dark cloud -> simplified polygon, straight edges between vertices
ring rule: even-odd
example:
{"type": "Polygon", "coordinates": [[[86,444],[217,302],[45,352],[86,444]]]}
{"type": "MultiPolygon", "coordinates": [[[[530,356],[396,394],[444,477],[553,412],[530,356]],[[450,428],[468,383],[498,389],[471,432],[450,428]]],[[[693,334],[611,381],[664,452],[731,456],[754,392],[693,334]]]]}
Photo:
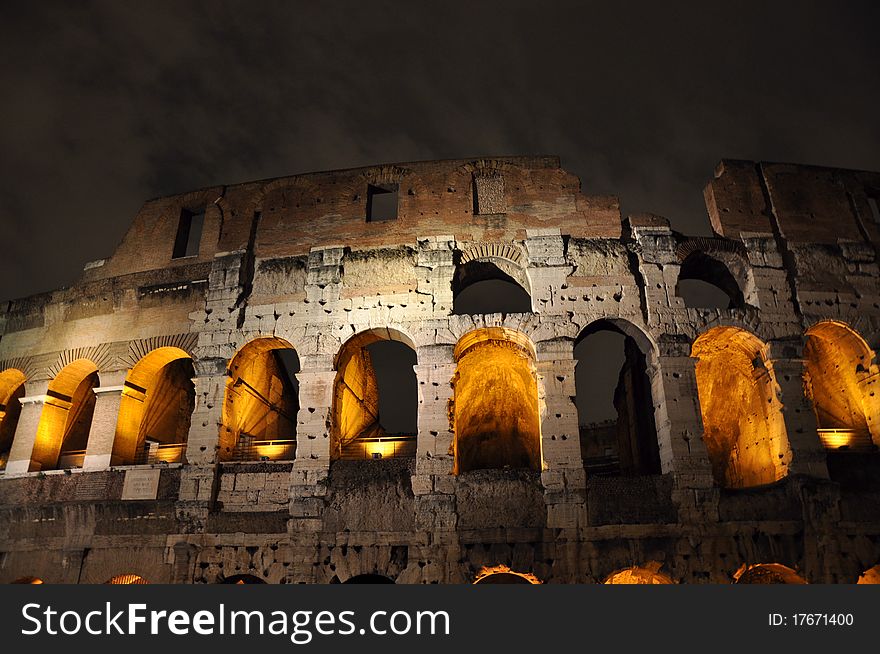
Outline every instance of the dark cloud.
{"type": "Polygon", "coordinates": [[[874,3],[666,3],[551,2],[373,3],[261,3],[31,3],[4,7],[0,23],[0,72],[5,93],[0,108],[0,220],[4,241],[0,297],[15,297],[71,283],[85,262],[111,253],[143,199],[207,185],[382,162],[492,154],[557,153],[589,192],[618,194],[626,211],[649,210],[666,215],[682,231],[707,232],[701,189],[720,157],[791,161],[880,170],[878,5],[874,3]]]}

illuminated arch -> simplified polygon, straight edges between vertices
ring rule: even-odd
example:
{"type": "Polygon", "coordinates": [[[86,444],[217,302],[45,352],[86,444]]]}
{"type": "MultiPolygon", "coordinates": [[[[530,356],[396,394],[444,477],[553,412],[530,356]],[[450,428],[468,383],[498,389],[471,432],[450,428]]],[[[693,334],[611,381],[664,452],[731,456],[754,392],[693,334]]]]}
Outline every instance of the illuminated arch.
{"type": "Polygon", "coordinates": [[[453,381],[453,411],[455,474],[483,468],[528,468],[538,471],[542,469],[541,437],[534,347],[529,338],[520,332],[502,327],[476,329],[462,336],[455,347],[454,356],[457,366],[453,381]]]}
{"type": "Polygon", "coordinates": [[[880,436],[877,413],[880,403],[870,396],[876,383],[876,367],[873,363],[875,354],[860,335],[845,323],[834,321],[821,321],[809,329],[803,355],[805,368],[805,388],[815,410],[820,436],[827,450],[869,451],[873,449],[872,432],[880,436]]]}
{"type": "Polygon", "coordinates": [[[250,574],[239,574],[224,578],[224,579],[218,583],[232,585],[255,585],[266,584],[266,581],[250,574]]]}
{"type": "Polygon", "coordinates": [[[653,345],[640,329],[626,321],[601,319],[590,324],[579,335],[574,345],[576,393],[582,456],[588,474],[630,475],[661,474],[658,437],[655,423],[651,384],[648,374],[648,359],[654,352],[653,345]],[[607,374],[616,372],[617,378],[606,389],[607,374]],[[614,417],[607,416],[607,412],[611,407],[607,406],[608,397],[612,398],[614,417]],[[609,390],[614,392],[603,399],[600,394],[609,390]],[[589,383],[596,384],[598,379],[603,386],[590,388],[589,383]],[[617,361],[610,361],[615,354],[620,356],[617,361]]]}
{"type": "Polygon", "coordinates": [[[106,581],[104,585],[145,585],[150,583],[145,579],[139,575],[128,573],[130,574],[123,574],[115,576],[106,581]]]}
{"type": "Polygon", "coordinates": [[[24,373],[16,369],[7,369],[0,373],[0,470],[4,469],[10,452],[21,409],[20,398],[24,397],[26,377],[24,373]]]}
{"type": "Polygon", "coordinates": [[[190,425],[190,420],[195,402],[195,394],[192,379],[194,375],[192,360],[187,352],[177,347],[160,347],[150,352],[139,360],[126,377],[121,398],[111,461],[111,465],[120,465],[163,461],[171,463],[182,461],[190,425]]]}
{"type": "Polygon", "coordinates": [[[415,455],[417,427],[417,382],[412,367],[416,362],[415,345],[409,337],[398,330],[387,328],[377,328],[358,333],[345,342],[336,357],[331,429],[331,459],[351,459],[409,457],[415,455]],[[389,354],[385,358],[394,367],[403,385],[394,400],[413,409],[408,415],[403,415],[399,427],[390,434],[385,427],[381,409],[380,381],[377,376],[370,350],[381,344],[397,343],[398,352],[389,354]]]}
{"type": "Polygon", "coordinates": [[[17,579],[11,583],[13,584],[36,585],[41,585],[45,583],[42,579],[37,577],[31,576],[26,576],[17,579]]]}
{"type": "Polygon", "coordinates": [[[481,568],[477,573],[473,585],[486,584],[516,584],[539,585],[544,583],[534,575],[530,573],[517,572],[505,565],[497,565],[499,566],[485,567],[481,568]]]}
{"type": "Polygon", "coordinates": [[[96,365],[88,359],[78,359],[65,366],[49,384],[31,456],[31,470],[46,470],[60,468],[81,467],[87,446],[96,398],[93,389],[99,386],[98,370],[96,365]]]}
{"type": "Polygon", "coordinates": [[[674,583],[671,578],[666,575],[659,572],[660,565],[654,566],[635,566],[614,572],[605,579],[604,584],[609,585],[662,585],[674,583]]]}
{"type": "Polygon", "coordinates": [[[697,358],[696,371],[697,385],[704,429],[703,436],[716,482],[723,487],[742,488],[773,483],[786,475],[792,457],[772,367],[766,356],[766,347],[755,335],[735,327],[715,327],[701,335],[693,344],[691,356],[697,358]]]}
{"type": "Polygon", "coordinates": [[[295,457],[297,416],[299,408],[299,392],[296,374],[299,370],[299,361],[295,350],[285,339],[269,337],[255,339],[242,347],[229,363],[221,426],[221,458],[225,460],[263,459],[268,460],[291,460],[295,457]]]}
{"type": "Polygon", "coordinates": [[[784,565],[776,563],[766,564],[744,565],[734,574],[735,584],[785,584],[804,585],[808,582],[794,570],[784,565]]]}
{"type": "Polygon", "coordinates": [[[880,565],[877,565],[865,571],[858,579],[857,584],[862,585],[880,585],[880,565]]]}

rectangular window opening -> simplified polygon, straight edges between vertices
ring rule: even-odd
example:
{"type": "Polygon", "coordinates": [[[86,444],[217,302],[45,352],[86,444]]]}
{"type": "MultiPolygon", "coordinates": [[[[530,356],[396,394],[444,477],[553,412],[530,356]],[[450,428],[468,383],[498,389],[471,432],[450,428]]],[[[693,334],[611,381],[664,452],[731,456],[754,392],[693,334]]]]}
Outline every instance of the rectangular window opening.
{"type": "Polygon", "coordinates": [[[204,210],[196,211],[190,211],[185,209],[181,211],[174,246],[172,258],[182,258],[198,255],[205,215],[204,210]]]}
{"type": "Polygon", "coordinates": [[[867,198],[867,199],[873,220],[875,224],[880,224],[880,203],[878,203],[878,198],[870,195],[867,198]]]}
{"type": "Polygon", "coordinates": [[[375,222],[395,220],[398,218],[398,184],[388,184],[376,185],[368,184],[367,201],[367,214],[366,218],[367,222],[375,222]]]}

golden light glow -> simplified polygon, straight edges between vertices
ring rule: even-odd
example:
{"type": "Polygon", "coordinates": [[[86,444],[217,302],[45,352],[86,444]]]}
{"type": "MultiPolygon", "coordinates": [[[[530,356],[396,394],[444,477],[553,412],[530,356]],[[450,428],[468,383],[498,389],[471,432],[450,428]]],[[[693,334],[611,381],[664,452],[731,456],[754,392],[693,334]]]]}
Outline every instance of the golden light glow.
{"type": "Polygon", "coordinates": [[[105,583],[111,585],[141,585],[148,584],[148,581],[136,574],[124,574],[113,577],[105,583]]]}
{"type": "Polygon", "coordinates": [[[482,468],[530,468],[537,471],[542,470],[542,461],[538,398],[534,348],[526,336],[516,331],[502,328],[484,328],[469,333],[461,338],[455,349],[457,367],[454,379],[453,424],[455,435],[455,474],[482,468]]]}
{"type": "Polygon", "coordinates": [[[112,465],[125,465],[135,463],[153,463],[159,461],[170,463],[181,461],[190,426],[190,419],[194,406],[193,370],[191,358],[184,350],[174,347],[162,347],[153,350],[140,359],[127,375],[121,398],[111,461],[112,465]],[[149,448],[148,443],[155,444],[149,448]]]}
{"type": "Polygon", "coordinates": [[[11,583],[15,584],[38,585],[44,584],[43,580],[39,578],[30,576],[32,577],[23,577],[16,580],[11,583]]]}
{"type": "Polygon", "coordinates": [[[762,564],[743,565],[734,575],[734,583],[743,584],[807,584],[806,580],[802,577],[794,570],[784,565],[776,563],[762,564]]]}
{"type": "Polygon", "coordinates": [[[481,568],[477,573],[475,579],[474,584],[532,584],[536,585],[544,583],[531,573],[517,572],[503,564],[495,566],[481,568]]]}
{"type": "Polygon", "coordinates": [[[272,460],[295,458],[296,424],[299,407],[298,391],[290,377],[297,370],[288,370],[284,352],[294,353],[292,346],[285,340],[278,338],[260,338],[250,342],[241,348],[229,364],[221,426],[221,455],[223,459],[258,459],[264,456],[272,460]]]}
{"type": "Polygon", "coordinates": [[[96,398],[93,389],[99,385],[97,367],[90,360],[80,359],[65,366],[49,384],[47,398],[44,404],[32,453],[30,470],[46,470],[58,468],[60,459],[64,465],[77,465],[77,454],[86,450],[96,398]],[[72,453],[68,460],[61,457],[68,452],[72,453]]]}
{"type": "Polygon", "coordinates": [[[827,449],[832,450],[843,448],[853,451],[867,451],[872,449],[873,441],[871,431],[878,432],[877,420],[880,406],[875,389],[879,372],[874,361],[875,355],[861,336],[844,323],[836,321],[822,321],[808,330],[804,356],[805,367],[804,376],[806,396],[811,399],[816,415],[820,438],[827,449]]]}
{"type": "Polygon", "coordinates": [[[8,369],[0,372],[0,470],[4,469],[8,458],[21,410],[19,399],[25,395],[25,385],[26,378],[23,372],[16,369],[8,369]]]}
{"type": "Polygon", "coordinates": [[[864,572],[858,579],[857,584],[862,585],[876,585],[880,584],[880,565],[871,568],[864,572]]]}
{"type": "Polygon", "coordinates": [[[654,585],[673,584],[674,582],[666,575],[659,572],[662,564],[658,562],[651,562],[642,566],[636,566],[618,571],[610,575],[603,584],[620,585],[654,585]]]}
{"type": "Polygon", "coordinates": [[[696,377],[704,428],[703,437],[717,484],[730,488],[741,488],[762,485],[777,481],[787,474],[791,453],[778,394],[778,387],[772,367],[765,354],[766,347],[758,338],[742,329],[731,327],[715,327],[702,335],[693,343],[692,356],[697,358],[696,377]]]}

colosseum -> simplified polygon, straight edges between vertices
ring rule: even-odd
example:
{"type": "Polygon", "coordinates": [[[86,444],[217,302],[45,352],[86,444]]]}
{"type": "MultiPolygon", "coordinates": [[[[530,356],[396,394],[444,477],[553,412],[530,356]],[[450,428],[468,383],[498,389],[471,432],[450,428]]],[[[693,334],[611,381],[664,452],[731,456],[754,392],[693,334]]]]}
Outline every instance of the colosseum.
{"type": "Polygon", "coordinates": [[[39,583],[877,583],[880,578],[880,370],[874,353],[880,345],[880,173],[738,160],[722,160],[703,192],[713,236],[688,236],[656,214],[622,215],[617,197],[587,194],[554,156],[401,163],[213,187],[147,201],[113,255],[87,264],[72,287],[3,303],[0,332],[0,582],[39,583]],[[591,400],[603,393],[612,399],[612,413],[592,421],[591,400]]]}

